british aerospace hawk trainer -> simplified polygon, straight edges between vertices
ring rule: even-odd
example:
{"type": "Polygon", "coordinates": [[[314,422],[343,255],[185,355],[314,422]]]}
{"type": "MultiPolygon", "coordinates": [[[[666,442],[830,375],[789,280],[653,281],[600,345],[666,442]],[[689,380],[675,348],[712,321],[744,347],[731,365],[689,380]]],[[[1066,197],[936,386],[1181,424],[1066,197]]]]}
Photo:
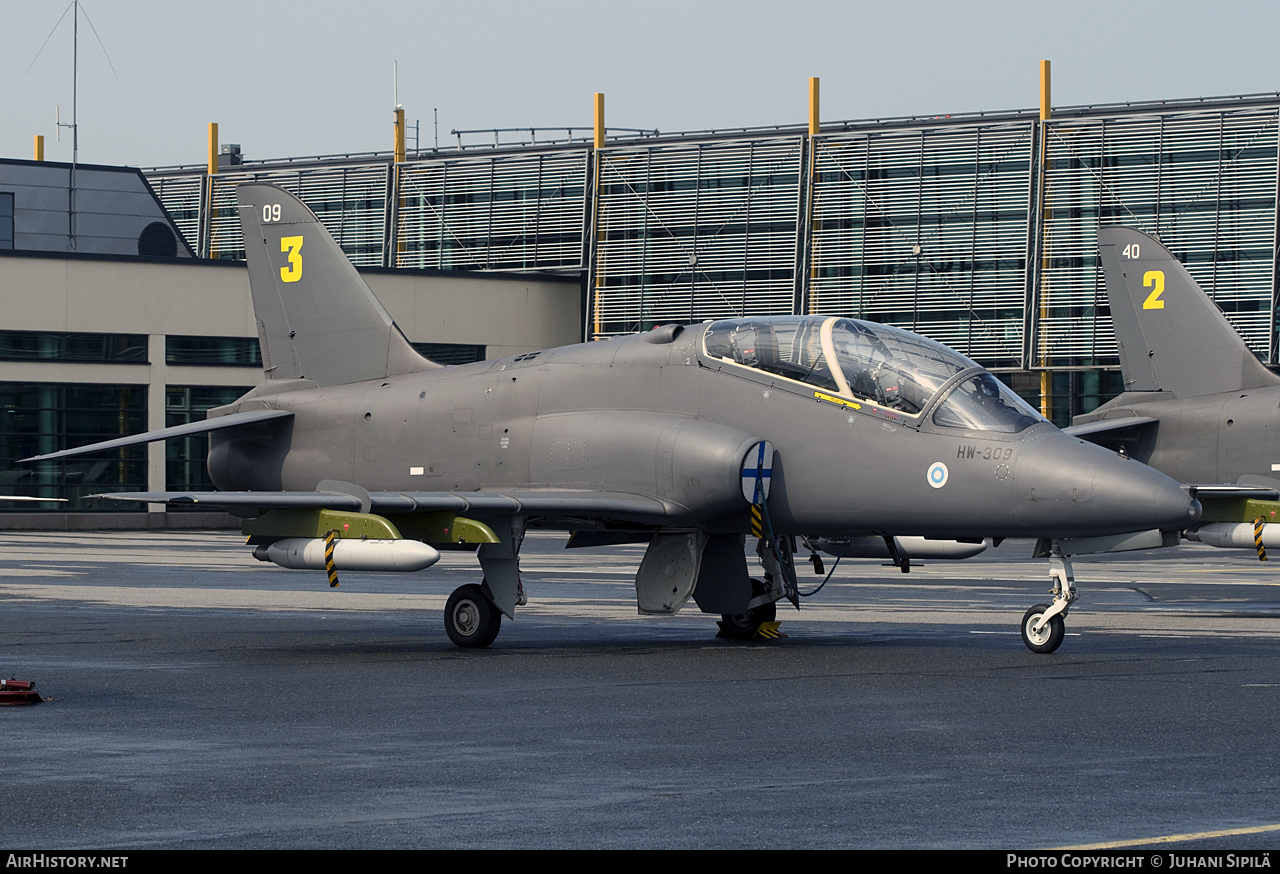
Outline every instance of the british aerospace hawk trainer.
{"type": "Polygon", "coordinates": [[[731,636],[750,636],[784,598],[798,605],[793,556],[794,538],[882,537],[892,555],[895,535],[979,542],[983,537],[1040,537],[1054,587],[1053,602],[1029,609],[1021,627],[1032,650],[1050,652],[1062,641],[1065,611],[1076,595],[1068,555],[1158,545],[1199,517],[1200,505],[1162,473],[1060,432],[977,364],[937,343],[902,330],[847,318],[812,316],[737,318],[690,326],[666,325],[646,333],[464,365],[441,366],[418,355],[313,213],[292,195],[270,184],[245,183],[237,191],[266,380],[235,403],[210,411],[208,420],[43,456],[51,458],[200,432],[210,433],[209,472],[217,493],[118,493],[121,500],[222,505],[239,515],[258,557],[296,568],[417,570],[432,564],[443,547],[477,547],[483,580],[454,591],[444,612],[447,634],[459,646],[487,646],[525,598],[517,563],[524,531],[532,526],[572,531],[571,546],[643,541],[649,545],[635,577],[640,612],[674,614],[690,597],[731,636]],[[752,580],[745,556],[745,536],[756,537],[764,579],[752,580]]]}
{"type": "Polygon", "coordinates": [[[1188,537],[1217,546],[1257,549],[1265,559],[1265,547],[1280,547],[1280,412],[1280,377],[1264,366],[1220,310],[1170,250],[1154,238],[1132,227],[1100,227],[1098,240],[1124,381],[1124,393],[1094,411],[1077,417],[1067,432],[1137,459],[1191,487],[1205,506],[1200,524],[1189,526],[1188,537]]]}

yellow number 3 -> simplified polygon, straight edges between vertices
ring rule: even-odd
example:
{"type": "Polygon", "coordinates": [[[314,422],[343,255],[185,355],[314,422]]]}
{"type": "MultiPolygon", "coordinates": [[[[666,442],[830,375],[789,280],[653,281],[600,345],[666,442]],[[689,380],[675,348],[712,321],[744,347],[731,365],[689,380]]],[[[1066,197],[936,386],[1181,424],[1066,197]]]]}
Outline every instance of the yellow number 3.
{"type": "Polygon", "coordinates": [[[296,282],[302,278],[302,260],[300,252],[303,244],[303,236],[288,236],[280,239],[280,251],[288,254],[288,266],[280,268],[281,282],[296,282]]]}
{"type": "Polygon", "coordinates": [[[1143,287],[1153,287],[1153,290],[1143,303],[1143,309],[1164,309],[1165,302],[1160,298],[1165,288],[1165,276],[1163,271],[1154,270],[1145,272],[1143,279],[1143,287]]]}

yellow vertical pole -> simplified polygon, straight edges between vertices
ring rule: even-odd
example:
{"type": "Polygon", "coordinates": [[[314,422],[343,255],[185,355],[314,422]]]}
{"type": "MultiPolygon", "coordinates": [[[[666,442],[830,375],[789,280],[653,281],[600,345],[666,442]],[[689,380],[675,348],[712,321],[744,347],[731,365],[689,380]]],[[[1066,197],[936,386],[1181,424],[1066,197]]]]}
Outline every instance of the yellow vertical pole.
{"type": "Polygon", "coordinates": [[[395,267],[400,265],[401,254],[404,249],[404,242],[399,231],[399,217],[403,215],[404,202],[400,192],[400,186],[402,179],[400,166],[406,159],[406,128],[403,108],[397,104],[394,110],[393,155],[393,186],[396,213],[392,231],[395,237],[394,252],[389,265],[395,267]]]}
{"type": "MultiPolygon", "coordinates": [[[[597,228],[596,239],[591,242],[596,249],[596,267],[595,288],[593,296],[593,339],[602,333],[602,320],[600,299],[601,273],[598,248],[600,235],[597,228]]],[[[594,149],[598,151],[605,146],[604,94],[597,92],[593,96],[594,114],[594,149]]],[[[595,218],[598,222],[600,190],[600,158],[598,154],[593,159],[594,179],[593,199],[595,218]]]]}
{"type": "Polygon", "coordinates": [[[395,110],[394,135],[394,160],[397,164],[405,161],[405,132],[404,111],[402,107],[397,106],[395,110]]]}
{"type": "Polygon", "coordinates": [[[809,136],[818,136],[820,123],[819,102],[819,77],[809,77],[809,136]]]}
{"type": "Polygon", "coordinates": [[[599,149],[604,147],[605,141],[604,93],[594,93],[594,148],[599,149]]]}
{"type": "Polygon", "coordinates": [[[217,259],[217,251],[212,243],[213,237],[212,226],[218,215],[218,211],[214,203],[214,181],[212,177],[218,174],[218,123],[208,123],[208,155],[207,179],[204,184],[207,185],[207,192],[208,216],[207,229],[209,243],[207,257],[211,259],[217,259]]]}
{"type": "MultiPolygon", "coordinates": [[[[809,253],[810,265],[809,274],[807,311],[812,314],[816,311],[816,303],[813,299],[813,280],[817,277],[819,257],[816,248],[813,220],[816,191],[814,176],[816,171],[816,138],[820,130],[820,100],[819,77],[809,77],[809,164],[807,177],[808,195],[806,199],[807,219],[807,231],[812,249],[809,253]]],[[[802,292],[801,307],[805,306],[804,296],[802,292]]]]}
{"type": "Polygon", "coordinates": [[[34,140],[34,161],[44,161],[44,135],[35,135],[34,140]]]}
{"type": "Polygon", "coordinates": [[[1049,120],[1051,113],[1050,90],[1050,60],[1040,60],[1040,120],[1045,121],[1049,120]]]}
{"type": "MultiPolygon", "coordinates": [[[[1050,60],[1040,60],[1040,117],[1041,127],[1039,164],[1041,200],[1041,228],[1048,226],[1049,210],[1047,199],[1046,168],[1045,163],[1047,155],[1047,122],[1051,115],[1050,60]]],[[[1049,267],[1049,257],[1042,238],[1042,254],[1040,301],[1041,351],[1040,364],[1042,368],[1040,377],[1041,387],[1041,415],[1050,420],[1052,416],[1052,375],[1048,368],[1050,362],[1048,345],[1043,338],[1044,324],[1048,312],[1044,296],[1044,278],[1049,267]]]]}
{"type": "Polygon", "coordinates": [[[218,123],[208,123],[208,173],[210,176],[218,174],[218,123]]]}

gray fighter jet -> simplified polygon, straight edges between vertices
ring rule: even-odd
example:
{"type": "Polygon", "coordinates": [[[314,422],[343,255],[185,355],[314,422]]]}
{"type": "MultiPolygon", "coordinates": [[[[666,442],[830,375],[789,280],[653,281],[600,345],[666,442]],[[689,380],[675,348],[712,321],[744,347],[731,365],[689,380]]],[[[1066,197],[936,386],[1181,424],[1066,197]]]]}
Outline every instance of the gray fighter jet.
{"type": "Polygon", "coordinates": [[[242,517],[256,556],[289,567],[345,569],[414,570],[430,565],[442,548],[477,548],[484,580],[455,590],[444,611],[447,634],[459,646],[487,646],[525,598],[517,562],[523,534],[531,526],[570,530],[570,546],[647,542],[635,583],[640,612],[671,614],[692,597],[702,611],[720,615],[725,636],[751,636],[785,598],[798,606],[793,538],[881,537],[892,556],[899,536],[978,541],[985,537],[1040,537],[1054,587],[1054,603],[1032,606],[1020,627],[1030,649],[1049,653],[1062,641],[1065,612],[1076,594],[1068,555],[1158,545],[1199,517],[1200,505],[1166,475],[1060,432],[983,368],[944,346],[903,330],[848,318],[801,316],[726,319],[460,366],[442,366],[417,355],[310,209],[278,186],[246,182],[237,193],[266,375],[264,384],[200,422],[44,456],[40,460],[201,432],[210,434],[209,473],[220,492],[113,494],[121,500],[221,505],[242,517]],[[755,537],[764,579],[752,579],[745,556],[745,537],[755,537]]]}
{"type": "Polygon", "coordinates": [[[1218,546],[1262,549],[1280,545],[1280,527],[1273,527],[1280,504],[1275,503],[1280,478],[1280,377],[1263,366],[1228,320],[1169,249],[1149,235],[1127,226],[1100,227],[1099,245],[1126,391],[1095,411],[1076,417],[1067,432],[1137,459],[1192,487],[1206,506],[1199,526],[1189,526],[1188,536],[1218,546]]]}

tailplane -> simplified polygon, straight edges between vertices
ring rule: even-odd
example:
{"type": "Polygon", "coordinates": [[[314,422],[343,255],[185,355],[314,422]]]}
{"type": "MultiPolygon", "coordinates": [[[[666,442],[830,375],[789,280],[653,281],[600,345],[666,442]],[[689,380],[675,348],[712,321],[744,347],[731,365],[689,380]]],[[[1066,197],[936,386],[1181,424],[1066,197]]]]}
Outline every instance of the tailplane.
{"type": "Polygon", "coordinates": [[[1262,365],[1221,311],[1172,253],[1153,237],[1127,226],[1100,227],[1098,239],[1126,391],[1164,391],[1181,398],[1280,384],[1280,378],[1262,365]]]}
{"type": "Polygon", "coordinates": [[[301,201],[278,186],[265,183],[245,183],[238,186],[237,197],[265,373],[270,380],[309,378],[324,387],[440,368],[416,352],[318,218],[301,201]]]}

